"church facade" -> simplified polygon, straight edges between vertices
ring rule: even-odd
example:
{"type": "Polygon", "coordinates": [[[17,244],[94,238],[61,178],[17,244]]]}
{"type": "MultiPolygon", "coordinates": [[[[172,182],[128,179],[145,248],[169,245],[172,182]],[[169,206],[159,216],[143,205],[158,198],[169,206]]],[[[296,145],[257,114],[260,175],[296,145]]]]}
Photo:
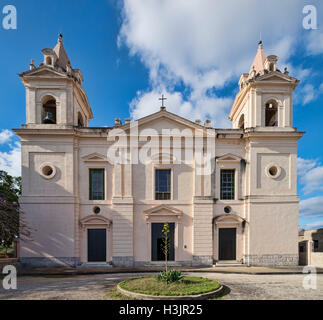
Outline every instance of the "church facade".
{"type": "Polygon", "coordinates": [[[169,226],[169,265],[180,266],[212,265],[216,263],[242,263],[248,265],[298,265],[298,218],[299,198],[297,194],[297,144],[303,134],[293,127],[293,92],[299,81],[289,75],[287,69],[283,72],[277,69],[277,56],[266,56],[261,43],[249,72],[242,75],[239,81],[239,89],[228,118],[232,121],[232,129],[214,129],[209,120],[193,122],[167,111],[163,100],[161,110],[136,121],[115,119],[114,127],[90,127],[89,122],[93,115],[87,96],[83,88],[81,71],[71,66],[60,35],[55,49],[43,49],[44,60],[38,67],[32,62],[28,71],[21,73],[20,77],[26,89],[26,124],[14,131],[21,138],[22,154],[22,192],[21,202],[25,221],[31,229],[31,238],[20,242],[20,261],[23,265],[34,266],[97,264],[119,266],[158,266],[164,261],[161,245],[163,240],[162,229],[166,222],[169,226]]]}

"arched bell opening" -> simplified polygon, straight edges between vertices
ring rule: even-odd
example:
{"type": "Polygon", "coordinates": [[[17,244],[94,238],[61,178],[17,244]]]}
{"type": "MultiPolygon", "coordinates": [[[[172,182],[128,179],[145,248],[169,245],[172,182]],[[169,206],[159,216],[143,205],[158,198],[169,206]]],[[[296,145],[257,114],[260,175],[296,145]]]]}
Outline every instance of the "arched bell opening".
{"type": "Polygon", "coordinates": [[[47,96],[43,101],[42,110],[42,123],[45,124],[56,124],[57,122],[57,105],[56,100],[55,98],[51,96],[47,96]]]}

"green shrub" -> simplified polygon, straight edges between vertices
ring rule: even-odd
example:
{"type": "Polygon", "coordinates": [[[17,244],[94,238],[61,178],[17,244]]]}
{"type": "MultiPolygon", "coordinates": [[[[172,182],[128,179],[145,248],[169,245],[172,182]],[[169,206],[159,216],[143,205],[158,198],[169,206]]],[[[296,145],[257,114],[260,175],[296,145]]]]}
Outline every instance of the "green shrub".
{"type": "Polygon", "coordinates": [[[170,270],[166,272],[166,271],[161,272],[157,277],[157,278],[159,281],[163,281],[169,283],[177,282],[178,281],[182,279],[183,277],[180,271],[176,270],[170,270]]]}

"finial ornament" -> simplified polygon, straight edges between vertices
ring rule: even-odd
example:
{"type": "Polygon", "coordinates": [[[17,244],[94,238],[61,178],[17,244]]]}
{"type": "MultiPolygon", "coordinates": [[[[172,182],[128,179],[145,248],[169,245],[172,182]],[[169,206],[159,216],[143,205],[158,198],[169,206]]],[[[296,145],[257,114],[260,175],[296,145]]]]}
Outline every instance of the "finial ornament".
{"type": "Polygon", "coordinates": [[[258,43],[258,48],[262,48],[261,49],[263,48],[263,43],[261,39],[258,43]]]}
{"type": "Polygon", "coordinates": [[[59,33],[59,39],[58,37],[59,41],[62,41],[63,37],[63,34],[61,33],[59,33]]]}

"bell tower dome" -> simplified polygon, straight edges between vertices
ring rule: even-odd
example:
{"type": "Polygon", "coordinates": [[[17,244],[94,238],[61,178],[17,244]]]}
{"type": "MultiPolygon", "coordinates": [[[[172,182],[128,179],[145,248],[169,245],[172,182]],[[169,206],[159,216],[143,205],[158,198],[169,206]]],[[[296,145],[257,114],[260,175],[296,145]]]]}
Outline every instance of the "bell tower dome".
{"type": "Polygon", "coordinates": [[[28,128],[40,128],[52,129],[77,126],[89,126],[89,120],[93,118],[92,111],[86,94],[82,86],[83,78],[80,70],[72,68],[72,66],[64,47],[62,34],[60,34],[56,45],[53,49],[48,48],[42,49],[43,61],[37,68],[32,61],[29,70],[19,75],[26,89],[26,123],[24,126],[28,128]]]}
{"type": "Polygon", "coordinates": [[[238,128],[242,129],[253,128],[253,130],[270,131],[282,130],[283,131],[294,131],[293,124],[293,92],[300,81],[288,75],[287,67],[282,73],[277,67],[278,57],[274,55],[267,56],[263,48],[262,40],[258,44],[258,50],[248,73],[244,73],[240,78],[239,83],[240,90],[236,97],[231,110],[229,118],[233,124],[233,128],[238,128]]]}

